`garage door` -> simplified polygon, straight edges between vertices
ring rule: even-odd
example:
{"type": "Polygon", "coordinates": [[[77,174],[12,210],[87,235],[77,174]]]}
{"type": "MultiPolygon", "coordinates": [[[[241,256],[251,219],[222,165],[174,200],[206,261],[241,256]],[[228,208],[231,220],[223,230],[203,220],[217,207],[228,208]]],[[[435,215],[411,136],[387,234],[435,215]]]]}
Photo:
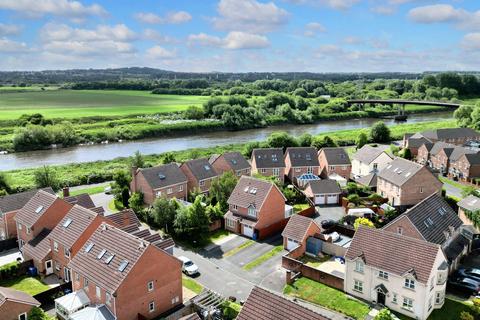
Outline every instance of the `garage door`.
{"type": "Polygon", "coordinates": [[[327,198],[327,203],[330,204],[334,204],[338,203],[338,195],[328,195],[327,198]]]}
{"type": "Polygon", "coordinates": [[[251,238],[253,237],[254,230],[253,227],[247,226],[248,225],[243,225],[243,235],[244,235],[251,238]]]}
{"type": "Polygon", "coordinates": [[[297,247],[299,242],[295,240],[291,239],[288,238],[287,241],[287,250],[290,251],[296,248],[297,247]]]}
{"type": "Polygon", "coordinates": [[[325,196],[323,195],[316,195],[315,198],[315,204],[320,205],[325,204],[325,196]]]}

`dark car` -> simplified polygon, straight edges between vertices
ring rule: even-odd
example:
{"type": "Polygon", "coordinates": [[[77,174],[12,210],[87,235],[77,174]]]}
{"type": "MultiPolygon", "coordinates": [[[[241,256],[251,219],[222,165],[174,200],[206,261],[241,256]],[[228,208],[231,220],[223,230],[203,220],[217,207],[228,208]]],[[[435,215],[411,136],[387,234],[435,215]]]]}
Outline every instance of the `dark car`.
{"type": "Polygon", "coordinates": [[[477,295],[480,291],[480,283],[470,278],[462,277],[454,277],[449,279],[447,284],[451,289],[455,289],[459,291],[467,293],[471,295],[477,295]]]}
{"type": "Polygon", "coordinates": [[[480,282],[480,269],[472,268],[460,268],[462,269],[458,269],[456,273],[457,276],[462,277],[470,278],[478,282],[480,282]]]}

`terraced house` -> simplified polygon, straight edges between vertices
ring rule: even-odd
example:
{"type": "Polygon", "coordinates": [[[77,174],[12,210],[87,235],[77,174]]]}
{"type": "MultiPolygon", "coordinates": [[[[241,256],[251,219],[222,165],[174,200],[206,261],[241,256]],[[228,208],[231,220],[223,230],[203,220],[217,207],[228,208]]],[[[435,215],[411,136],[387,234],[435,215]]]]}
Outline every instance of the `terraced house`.
{"type": "Polygon", "coordinates": [[[426,140],[432,143],[440,141],[457,145],[462,145],[469,141],[480,140],[480,133],[470,128],[447,128],[441,129],[429,130],[413,134],[413,135],[404,140],[404,145],[409,146],[411,140],[426,140]]]}
{"type": "Polygon", "coordinates": [[[470,153],[465,153],[461,154],[458,158],[451,160],[449,168],[449,176],[464,180],[472,179],[480,177],[480,153],[474,153],[468,152],[470,153]]]}
{"type": "Polygon", "coordinates": [[[220,175],[227,171],[230,171],[238,177],[245,175],[249,176],[251,172],[251,167],[248,161],[243,157],[241,153],[237,152],[226,152],[221,155],[211,158],[210,162],[219,175],[220,175]]]}
{"type": "Polygon", "coordinates": [[[282,148],[263,148],[259,149],[254,149],[252,153],[251,160],[251,174],[259,174],[263,176],[273,176],[283,183],[284,182],[285,172],[286,167],[282,148]]]}
{"type": "Polygon", "coordinates": [[[209,162],[207,158],[201,158],[188,161],[182,164],[180,168],[184,174],[187,178],[187,189],[189,193],[197,189],[204,193],[208,193],[210,187],[213,180],[218,177],[218,173],[212,166],[209,162]]]}
{"type": "Polygon", "coordinates": [[[167,164],[148,168],[138,168],[132,167],[132,180],[130,184],[130,190],[133,192],[138,192],[143,194],[144,203],[151,206],[155,200],[160,197],[173,198],[185,200],[187,196],[188,189],[187,184],[188,181],[186,176],[176,163],[167,164]]]}
{"type": "Polygon", "coordinates": [[[305,179],[300,179],[304,176],[312,175],[317,176],[320,174],[320,167],[319,162],[317,156],[317,150],[312,147],[291,147],[286,149],[285,156],[286,174],[290,181],[298,185],[305,179]]]}

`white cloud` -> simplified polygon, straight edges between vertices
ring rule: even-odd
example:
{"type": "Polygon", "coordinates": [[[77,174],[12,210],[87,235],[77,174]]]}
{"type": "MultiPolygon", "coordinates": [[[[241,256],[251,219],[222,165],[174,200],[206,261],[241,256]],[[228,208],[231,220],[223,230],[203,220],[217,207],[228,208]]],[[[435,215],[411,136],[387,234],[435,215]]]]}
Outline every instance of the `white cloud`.
{"type": "Polygon", "coordinates": [[[20,33],[21,29],[21,27],[16,25],[0,23],[0,36],[17,35],[20,33]]]}
{"type": "Polygon", "coordinates": [[[172,59],[177,57],[177,54],[175,50],[168,50],[160,46],[156,45],[156,46],[150,48],[146,50],[146,54],[147,58],[154,59],[172,59]]]}
{"type": "Polygon", "coordinates": [[[480,50],[480,33],[478,32],[476,33],[469,33],[464,36],[462,40],[461,45],[464,49],[471,50],[480,50]]]}
{"type": "Polygon", "coordinates": [[[319,33],[321,33],[326,32],[326,28],[321,24],[317,22],[309,22],[305,27],[304,35],[308,37],[314,37],[319,33]]]}
{"type": "Polygon", "coordinates": [[[32,50],[28,48],[27,43],[14,41],[6,38],[0,38],[0,53],[11,53],[9,54],[17,53],[25,53],[30,51],[32,50]]]}
{"type": "Polygon", "coordinates": [[[157,43],[176,43],[179,41],[178,40],[172,37],[164,35],[155,30],[151,29],[147,29],[143,30],[142,35],[144,39],[153,41],[157,43]]]}
{"type": "Polygon", "coordinates": [[[356,4],[360,2],[360,0],[285,0],[285,1],[296,4],[305,4],[317,6],[326,6],[336,10],[347,10],[349,9],[356,4]]]}
{"type": "Polygon", "coordinates": [[[431,5],[419,7],[409,10],[408,16],[410,19],[418,23],[432,24],[433,23],[452,23],[462,29],[480,30],[480,10],[473,12],[468,11],[462,8],[454,8],[453,6],[445,4],[439,4],[437,5],[431,5]]]}
{"type": "Polygon", "coordinates": [[[344,44],[345,43],[351,45],[355,45],[363,43],[363,41],[360,37],[352,36],[348,36],[343,39],[344,44]]]}
{"type": "Polygon", "coordinates": [[[87,6],[78,1],[62,0],[2,0],[0,3],[0,9],[16,11],[22,14],[30,16],[39,17],[48,14],[71,18],[84,18],[87,16],[102,16],[106,14],[106,12],[99,4],[94,4],[87,6]]]}
{"type": "Polygon", "coordinates": [[[188,12],[182,11],[178,11],[174,12],[170,12],[163,17],[159,16],[153,13],[138,13],[134,16],[138,21],[149,24],[179,24],[187,22],[191,20],[192,16],[188,12]]]}
{"type": "Polygon", "coordinates": [[[229,32],[225,38],[221,38],[216,36],[209,35],[204,33],[197,34],[193,34],[188,36],[188,43],[191,45],[195,45],[215,47],[220,47],[226,49],[234,50],[243,49],[259,49],[268,47],[270,44],[266,36],[261,35],[248,33],[237,31],[229,32]]]}
{"type": "Polygon", "coordinates": [[[230,31],[241,30],[252,33],[266,33],[275,30],[284,25],[288,22],[289,16],[287,11],[277,6],[272,2],[264,3],[257,2],[256,0],[244,0],[240,1],[236,0],[220,0],[217,9],[219,16],[212,19],[214,25],[217,29],[230,31]]]}

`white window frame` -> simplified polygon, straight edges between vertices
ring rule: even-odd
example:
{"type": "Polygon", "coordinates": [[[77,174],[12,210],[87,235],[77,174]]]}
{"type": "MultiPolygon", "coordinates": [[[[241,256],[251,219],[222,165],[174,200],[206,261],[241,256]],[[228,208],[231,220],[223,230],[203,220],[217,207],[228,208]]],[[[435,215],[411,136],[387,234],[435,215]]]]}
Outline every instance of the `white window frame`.
{"type": "Polygon", "coordinates": [[[403,298],[402,308],[409,311],[413,311],[413,299],[406,297],[403,298]]]}
{"type": "Polygon", "coordinates": [[[22,230],[22,225],[23,224],[19,223],[16,225],[18,226],[18,230],[22,230]]]}
{"type": "Polygon", "coordinates": [[[280,169],[278,168],[274,168],[273,171],[273,175],[276,176],[280,176],[280,169]]]}
{"type": "Polygon", "coordinates": [[[397,234],[403,235],[403,227],[397,227],[397,234]]]}
{"type": "Polygon", "coordinates": [[[363,261],[360,260],[356,260],[355,263],[355,271],[360,273],[364,273],[364,265],[363,261]]]}
{"type": "Polygon", "coordinates": [[[162,191],[156,191],[156,198],[158,198],[162,196],[162,191]]]}
{"type": "Polygon", "coordinates": [[[415,290],[415,280],[407,278],[406,278],[404,282],[404,287],[408,289],[415,290]]]}
{"type": "Polygon", "coordinates": [[[184,190],[183,185],[180,185],[179,188],[179,192],[182,192],[184,190]]]}
{"type": "Polygon", "coordinates": [[[54,241],[53,243],[53,247],[55,252],[58,252],[58,242],[54,241]]]}
{"type": "Polygon", "coordinates": [[[257,215],[256,210],[254,206],[250,206],[247,208],[247,212],[248,216],[253,217],[257,217],[257,215]]]}
{"type": "Polygon", "coordinates": [[[154,290],[154,283],[153,281],[149,281],[147,284],[147,288],[148,292],[150,292],[154,290]]]}
{"type": "Polygon", "coordinates": [[[398,297],[396,293],[392,293],[392,303],[397,304],[398,302],[398,297]]]}
{"type": "Polygon", "coordinates": [[[307,166],[307,174],[313,174],[313,167],[309,166],[308,168],[307,166]]]}
{"type": "Polygon", "coordinates": [[[354,279],[354,283],[353,290],[359,292],[363,293],[363,282],[359,280],[354,279]]]}
{"type": "Polygon", "coordinates": [[[70,258],[70,250],[68,250],[68,249],[64,247],[64,253],[65,257],[70,258]]]}
{"type": "Polygon", "coordinates": [[[173,193],[173,189],[172,188],[168,188],[167,190],[167,194],[172,194],[173,193]]]}
{"type": "Polygon", "coordinates": [[[232,228],[236,227],[235,226],[235,220],[231,219],[226,219],[226,223],[227,227],[232,228]]]}
{"type": "Polygon", "coordinates": [[[24,320],[28,320],[28,316],[26,312],[19,314],[18,317],[19,320],[23,320],[22,319],[22,315],[24,318],[23,318],[24,320]]]}
{"type": "Polygon", "coordinates": [[[28,227],[26,227],[26,234],[30,234],[31,233],[31,229],[28,227]]]}
{"type": "Polygon", "coordinates": [[[83,288],[88,290],[89,285],[89,281],[87,277],[84,277],[84,279],[83,288]]]}
{"type": "Polygon", "coordinates": [[[264,168],[261,168],[260,171],[263,175],[264,174],[268,171],[264,168]]]}
{"type": "Polygon", "coordinates": [[[389,279],[389,273],[381,270],[379,270],[378,275],[378,277],[382,279],[387,280],[389,279]]]}
{"type": "Polygon", "coordinates": [[[199,186],[201,187],[205,186],[205,182],[206,181],[202,180],[200,181],[199,182],[199,186]]]}
{"type": "Polygon", "coordinates": [[[112,298],[111,294],[107,291],[106,290],[105,296],[105,300],[107,305],[110,306],[111,306],[111,298],[112,298]]]}
{"type": "Polygon", "coordinates": [[[149,307],[149,312],[151,313],[155,311],[155,303],[156,302],[152,301],[150,303],[149,301],[148,309],[149,307]]]}
{"type": "Polygon", "coordinates": [[[97,298],[101,299],[101,288],[97,285],[95,289],[96,289],[96,292],[95,293],[97,298]]]}

